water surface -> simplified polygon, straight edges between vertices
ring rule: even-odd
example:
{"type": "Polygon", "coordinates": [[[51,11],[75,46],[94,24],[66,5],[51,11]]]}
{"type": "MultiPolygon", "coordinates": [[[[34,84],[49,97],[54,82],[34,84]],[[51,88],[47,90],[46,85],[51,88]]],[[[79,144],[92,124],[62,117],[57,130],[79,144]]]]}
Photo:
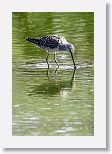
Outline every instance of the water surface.
{"type": "Polygon", "coordinates": [[[94,14],[90,12],[80,13],[82,12],[62,13],[35,13],[29,12],[25,13],[17,12],[13,12],[12,15],[12,53],[13,75],[12,81],[13,85],[12,108],[12,135],[17,136],[85,136],[90,136],[94,135],[94,14]],[[76,49],[74,54],[77,67],[76,73],[75,71],[74,73],[72,61],[69,53],[65,52],[56,54],[57,60],[60,65],[59,69],[56,71],[57,66],[54,62],[52,53],[49,57],[50,67],[49,71],[47,70],[47,66],[45,58],[47,53],[43,49],[37,48],[31,44],[26,41],[26,37],[39,37],[47,35],[57,35],[64,36],[70,43],[74,44],[76,49]]]}

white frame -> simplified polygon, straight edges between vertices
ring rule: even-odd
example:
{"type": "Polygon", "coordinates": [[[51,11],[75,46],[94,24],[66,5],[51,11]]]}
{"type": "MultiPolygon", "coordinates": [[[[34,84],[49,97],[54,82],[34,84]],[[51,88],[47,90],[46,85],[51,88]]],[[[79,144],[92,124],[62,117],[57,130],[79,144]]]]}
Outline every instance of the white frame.
{"type": "Polygon", "coordinates": [[[0,94],[1,102],[0,100],[1,105],[0,112],[2,116],[0,116],[2,122],[0,125],[0,129],[3,131],[0,131],[0,135],[2,139],[0,144],[1,144],[3,148],[106,148],[106,6],[105,1],[91,0],[55,0],[57,1],[49,0],[45,1],[45,0],[38,1],[33,0],[29,1],[19,0],[14,1],[12,0],[3,0],[0,8],[1,12],[0,14],[1,18],[0,29],[0,44],[1,48],[0,55],[0,69],[2,73],[0,76],[0,80],[1,90],[0,94]],[[94,12],[94,136],[12,136],[12,54],[11,56],[12,50],[12,12],[94,12]]]}

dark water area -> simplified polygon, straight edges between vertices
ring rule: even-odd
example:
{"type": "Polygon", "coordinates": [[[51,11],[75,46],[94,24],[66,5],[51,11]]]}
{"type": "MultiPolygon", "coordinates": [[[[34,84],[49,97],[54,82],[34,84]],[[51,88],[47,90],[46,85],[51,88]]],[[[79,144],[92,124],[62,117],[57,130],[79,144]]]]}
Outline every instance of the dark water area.
{"type": "Polygon", "coordinates": [[[46,13],[40,12],[13,12],[12,15],[12,71],[12,87],[13,91],[12,100],[12,135],[15,136],[94,136],[94,13],[90,12],[66,12],[60,13],[52,12],[54,13],[44,12],[46,13]],[[47,69],[46,58],[47,53],[43,49],[37,48],[31,44],[26,41],[26,37],[42,37],[48,35],[55,35],[64,36],[68,42],[72,43],[75,47],[74,57],[77,68],[78,69],[74,72],[72,61],[69,53],[65,52],[57,53],[56,58],[60,66],[58,70],[56,71],[57,66],[53,58],[54,54],[50,54],[49,58],[50,66],[50,70],[47,69]]]}

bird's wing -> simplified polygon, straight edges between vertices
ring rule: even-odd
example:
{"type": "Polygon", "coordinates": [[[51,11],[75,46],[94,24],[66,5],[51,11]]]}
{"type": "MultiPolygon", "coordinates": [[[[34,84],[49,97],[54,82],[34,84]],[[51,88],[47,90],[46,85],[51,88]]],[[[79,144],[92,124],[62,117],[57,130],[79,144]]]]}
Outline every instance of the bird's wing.
{"type": "Polygon", "coordinates": [[[60,41],[59,37],[53,36],[46,36],[48,37],[43,37],[39,39],[39,45],[42,47],[46,47],[51,48],[54,49],[52,48],[57,48],[57,47],[59,43],[59,39],[60,41]]]}

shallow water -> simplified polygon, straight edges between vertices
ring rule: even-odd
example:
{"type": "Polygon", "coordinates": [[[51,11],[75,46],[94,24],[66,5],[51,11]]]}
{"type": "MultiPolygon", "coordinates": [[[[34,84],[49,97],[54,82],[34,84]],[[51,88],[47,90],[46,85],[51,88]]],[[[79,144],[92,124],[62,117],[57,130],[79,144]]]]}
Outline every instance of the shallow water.
{"type": "Polygon", "coordinates": [[[12,81],[13,85],[12,108],[12,135],[17,136],[61,136],[90,136],[94,135],[94,14],[86,12],[87,13],[65,13],[30,13],[32,12],[24,13],[16,13],[16,12],[12,14],[12,53],[13,75],[12,81]],[[57,70],[57,66],[54,62],[53,58],[53,54],[50,54],[49,59],[50,65],[50,69],[48,70],[45,58],[47,53],[43,50],[34,46],[26,41],[26,37],[39,37],[49,35],[56,35],[63,35],[67,40],[69,42],[75,45],[75,52],[74,54],[77,67],[76,71],[74,72],[72,61],[69,53],[67,52],[57,53],[56,56],[58,62],[60,66],[57,70]]]}

